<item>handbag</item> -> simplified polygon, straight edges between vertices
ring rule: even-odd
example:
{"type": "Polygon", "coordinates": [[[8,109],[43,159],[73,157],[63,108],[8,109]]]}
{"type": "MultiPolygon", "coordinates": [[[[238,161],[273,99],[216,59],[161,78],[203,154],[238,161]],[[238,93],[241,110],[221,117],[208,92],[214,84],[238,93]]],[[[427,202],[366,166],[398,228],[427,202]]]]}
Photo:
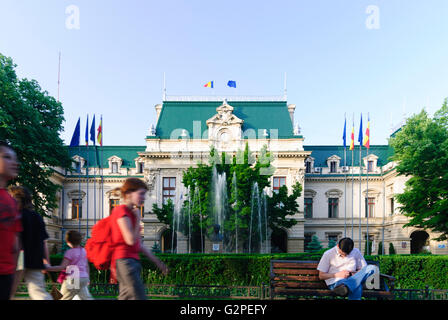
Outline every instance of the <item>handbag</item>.
{"type": "Polygon", "coordinates": [[[56,285],[53,284],[50,293],[54,300],[60,300],[62,297],[64,295],[60,292],[56,286],[56,285]]]}
{"type": "Polygon", "coordinates": [[[50,279],[52,282],[52,287],[50,291],[51,297],[52,295],[53,300],[59,300],[61,299],[63,295],[59,290],[54,283],[54,279],[51,273],[47,273],[50,278],[50,279]]]}

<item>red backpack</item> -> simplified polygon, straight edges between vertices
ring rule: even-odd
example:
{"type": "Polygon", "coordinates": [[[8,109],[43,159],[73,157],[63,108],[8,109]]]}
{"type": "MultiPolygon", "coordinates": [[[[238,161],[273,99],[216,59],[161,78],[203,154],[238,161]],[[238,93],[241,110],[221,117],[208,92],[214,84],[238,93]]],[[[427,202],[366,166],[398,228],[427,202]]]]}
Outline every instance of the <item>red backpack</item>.
{"type": "Polygon", "coordinates": [[[112,255],[113,251],[113,247],[111,241],[111,223],[112,221],[110,216],[102,219],[95,224],[92,229],[91,233],[91,237],[86,241],[85,249],[87,253],[87,257],[89,261],[93,263],[96,268],[100,270],[105,270],[110,268],[112,255]]]}

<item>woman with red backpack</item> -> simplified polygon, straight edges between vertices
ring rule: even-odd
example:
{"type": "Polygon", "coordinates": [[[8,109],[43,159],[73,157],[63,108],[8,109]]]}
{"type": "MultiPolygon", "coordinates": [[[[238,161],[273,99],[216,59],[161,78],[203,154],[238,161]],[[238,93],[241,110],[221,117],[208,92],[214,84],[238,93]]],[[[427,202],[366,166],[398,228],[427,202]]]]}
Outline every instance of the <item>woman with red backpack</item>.
{"type": "Polygon", "coordinates": [[[141,223],[140,210],[136,208],[140,206],[144,203],[147,188],[146,184],[141,180],[137,178],[127,178],[120,190],[123,201],[123,204],[113,208],[110,219],[111,236],[113,251],[111,259],[111,271],[118,282],[119,286],[119,300],[145,300],[146,296],[143,282],[141,278],[141,266],[139,256],[140,251],[147,256],[165,275],[169,272],[165,264],[161,261],[149,250],[143,246],[140,234],[141,230],[140,221],[141,223]]]}

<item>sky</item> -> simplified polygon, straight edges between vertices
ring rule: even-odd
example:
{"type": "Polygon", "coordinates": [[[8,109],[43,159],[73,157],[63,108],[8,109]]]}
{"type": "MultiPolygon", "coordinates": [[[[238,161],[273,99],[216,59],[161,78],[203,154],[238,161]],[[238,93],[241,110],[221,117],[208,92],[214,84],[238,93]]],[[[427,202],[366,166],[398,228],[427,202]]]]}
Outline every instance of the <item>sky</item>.
{"type": "Polygon", "coordinates": [[[145,145],[145,138],[152,124],[156,123],[155,105],[162,102],[164,73],[167,95],[183,95],[282,96],[284,91],[285,73],[287,81],[287,102],[296,105],[294,119],[298,122],[306,145],[341,145],[345,116],[349,127],[354,120],[356,136],[362,112],[364,128],[369,113],[371,144],[386,144],[392,127],[424,108],[432,115],[448,96],[448,18],[448,1],[444,0],[298,0],[292,1],[242,0],[210,1],[188,0],[147,1],[94,0],[1,0],[0,5],[0,53],[13,59],[18,77],[37,80],[42,88],[57,99],[58,93],[58,60],[61,53],[59,98],[64,108],[64,130],[60,137],[69,145],[77,120],[81,116],[81,132],[85,130],[86,117],[103,117],[104,145],[145,145]],[[236,80],[237,88],[226,88],[227,80],[236,80]],[[204,83],[214,80],[215,89],[204,88],[204,83]]]}

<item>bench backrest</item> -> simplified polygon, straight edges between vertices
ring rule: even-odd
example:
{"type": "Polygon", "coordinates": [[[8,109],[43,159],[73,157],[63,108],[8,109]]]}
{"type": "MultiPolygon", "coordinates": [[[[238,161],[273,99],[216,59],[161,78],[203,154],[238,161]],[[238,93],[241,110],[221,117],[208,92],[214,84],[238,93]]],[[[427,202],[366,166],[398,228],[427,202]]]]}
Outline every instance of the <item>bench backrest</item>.
{"type": "MultiPolygon", "coordinates": [[[[318,261],[285,260],[271,260],[271,285],[278,287],[282,287],[307,289],[328,289],[325,281],[319,279],[319,272],[317,269],[318,261]]],[[[373,264],[379,266],[378,261],[367,261],[368,264],[373,264]]]]}
{"type": "Polygon", "coordinates": [[[271,260],[271,284],[277,287],[302,288],[317,289],[326,289],[327,287],[324,281],[319,279],[319,272],[317,269],[318,261],[275,260],[271,260]]]}

